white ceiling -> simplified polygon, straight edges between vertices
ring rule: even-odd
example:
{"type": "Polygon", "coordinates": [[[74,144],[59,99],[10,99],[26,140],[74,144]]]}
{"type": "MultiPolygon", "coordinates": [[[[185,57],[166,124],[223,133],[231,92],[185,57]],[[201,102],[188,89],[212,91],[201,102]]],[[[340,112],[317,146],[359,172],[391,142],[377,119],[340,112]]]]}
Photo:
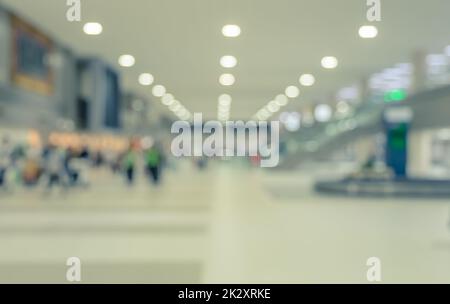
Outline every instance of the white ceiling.
{"type": "Polygon", "coordinates": [[[137,77],[142,72],[149,72],[192,112],[203,112],[208,118],[215,118],[217,111],[217,97],[224,92],[233,96],[231,118],[248,118],[291,84],[298,85],[298,78],[303,73],[313,73],[316,77],[316,85],[311,88],[303,88],[300,97],[289,104],[288,109],[297,109],[307,104],[331,96],[339,88],[359,81],[365,76],[396,63],[408,61],[412,52],[418,48],[433,51],[441,51],[444,46],[450,44],[450,0],[382,0],[382,21],[376,24],[380,35],[374,40],[364,40],[358,37],[358,28],[366,22],[366,0],[117,0],[82,0],[82,22],[95,21],[103,23],[104,31],[101,36],[86,36],[82,31],[82,23],[70,23],[65,18],[67,8],[64,0],[0,0],[31,20],[46,31],[81,54],[99,55],[116,65],[118,56],[127,52],[136,57],[137,64],[129,69],[121,68],[127,88],[151,95],[151,89],[137,84],[137,77]],[[226,70],[219,65],[220,56],[229,54],[236,56],[240,63],[232,71],[238,81],[230,88],[221,87],[218,83],[218,77],[226,70]],[[221,34],[222,25],[234,23],[242,27],[242,36],[234,39],[224,38],[221,34]],[[320,66],[320,59],[326,55],[335,55],[341,63],[336,71],[323,70],[320,66]]]}

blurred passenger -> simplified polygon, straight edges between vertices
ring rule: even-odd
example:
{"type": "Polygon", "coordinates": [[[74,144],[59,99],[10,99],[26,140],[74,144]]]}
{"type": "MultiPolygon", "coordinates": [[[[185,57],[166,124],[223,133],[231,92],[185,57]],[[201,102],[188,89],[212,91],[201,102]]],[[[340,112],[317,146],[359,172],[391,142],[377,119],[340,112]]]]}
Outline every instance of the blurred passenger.
{"type": "Polygon", "coordinates": [[[71,159],[70,158],[69,166],[76,174],[77,175],[75,183],[77,185],[85,187],[89,186],[90,182],[89,173],[89,160],[87,156],[85,155],[83,150],[82,149],[79,153],[75,153],[71,159]]]}
{"type": "Polygon", "coordinates": [[[127,183],[130,185],[133,184],[134,180],[134,176],[136,161],[137,156],[132,146],[130,145],[129,149],[128,149],[123,158],[123,168],[125,172],[126,176],[127,183]]]}
{"type": "Polygon", "coordinates": [[[93,156],[93,163],[94,167],[101,167],[103,165],[104,161],[104,157],[102,151],[98,150],[93,156]]]}
{"type": "Polygon", "coordinates": [[[208,162],[206,157],[200,157],[195,160],[196,165],[199,170],[203,170],[206,169],[208,162]]]}
{"type": "Polygon", "coordinates": [[[76,157],[74,149],[70,148],[67,148],[64,153],[64,172],[68,179],[69,185],[73,186],[74,185],[78,182],[79,175],[79,171],[77,169],[74,165],[74,161],[73,161],[76,157]]]}
{"type": "Polygon", "coordinates": [[[124,155],[117,154],[111,165],[111,169],[113,173],[119,173],[121,169],[121,165],[123,160],[124,155]]]}
{"type": "Polygon", "coordinates": [[[10,164],[10,160],[11,154],[9,147],[9,139],[6,137],[2,139],[2,144],[0,147],[0,187],[4,187],[6,183],[6,176],[7,170],[10,164]]]}
{"type": "Polygon", "coordinates": [[[37,185],[38,182],[41,174],[41,169],[37,157],[31,156],[27,158],[26,158],[23,164],[22,175],[22,180],[24,185],[27,186],[33,186],[37,185]]]}
{"type": "Polygon", "coordinates": [[[160,150],[156,145],[153,145],[152,147],[147,150],[145,155],[146,169],[147,173],[153,184],[157,185],[160,181],[161,174],[162,168],[162,158],[163,160],[162,154],[160,150]]]}
{"type": "Polygon", "coordinates": [[[48,190],[51,190],[54,185],[65,187],[64,174],[65,170],[64,167],[65,159],[65,155],[60,150],[53,146],[49,146],[47,153],[45,166],[45,170],[48,178],[47,187],[48,190]]]}
{"type": "Polygon", "coordinates": [[[83,146],[80,153],[79,157],[83,159],[88,160],[90,155],[89,150],[90,149],[86,146],[83,146]]]}

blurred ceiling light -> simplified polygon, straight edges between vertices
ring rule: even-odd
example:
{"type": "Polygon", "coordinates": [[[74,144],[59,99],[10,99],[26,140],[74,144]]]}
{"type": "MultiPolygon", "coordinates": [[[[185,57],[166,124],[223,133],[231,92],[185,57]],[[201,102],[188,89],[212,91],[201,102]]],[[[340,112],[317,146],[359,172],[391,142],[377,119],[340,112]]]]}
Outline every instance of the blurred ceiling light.
{"type": "Polygon", "coordinates": [[[144,86],[149,86],[153,84],[154,80],[154,76],[148,73],[142,73],[139,77],[139,83],[144,86]]]}
{"type": "Polygon", "coordinates": [[[224,114],[220,113],[221,114],[217,114],[219,115],[217,116],[219,120],[228,120],[230,116],[228,113],[224,114]]]}
{"type": "Polygon", "coordinates": [[[287,105],[289,101],[287,96],[283,94],[279,94],[281,95],[277,95],[275,99],[277,103],[279,106],[283,106],[287,105]]]}
{"type": "Polygon", "coordinates": [[[152,94],[156,97],[161,97],[165,95],[166,94],[166,90],[164,86],[160,85],[155,85],[152,90],[152,94]]]}
{"type": "Polygon", "coordinates": [[[330,56],[326,56],[321,60],[321,64],[323,68],[329,69],[333,69],[337,67],[338,65],[338,61],[336,57],[330,56]]]}
{"type": "Polygon", "coordinates": [[[232,97],[231,96],[227,94],[224,94],[218,97],[220,98],[218,100],[220,105],[227,106],[229,106],[230,105],[232,101],[232,97]]]}
{"type": "Polygon", "coordinates": [[[287,97],[292,98],[297,98],[299,96],[300,92],[300,90],[295,86],[290,86],[286,88],[285,93],[287,97]]]}
{"type": "Polygon", "coordinates": [[[232,38],[237,37],[241,34],[241,30],[239,26],[237,25],[226,25],[222,28],[222,32],[225,37],[229,37],[232,38]]]}
{"type": "Polygon", "coordinates": [[[446,47],[445,50],[445,54],[450,57],[450,45],[446,47]]]}
{"type": "MultiPolygon", "coordinates": [[[[162,103],[165,105],[170,107],[171,106],[174,104],[180,104],[180,102],[175,99],[172,99],[170,102],[170,97],[166,99],[161,101],[163,102],[162,103]]],[[[164,95],[163,98],[164,99],[164,95]]]]}
{"type": "Polygon", "coordinates": [[[309,74],[304,74],[300,77],[299,81],[302,86],[310,86],[314,85],[315,81],[315,77],[313,75],[309,74]]]}
{"type": "Polygon", "coordinates": [[[230,108],[229,105],[219,105],[218,110],[220,112],[229,112],[230,108]]]}
{"type": "Polygon", "coordinates": [[[260,114],[259,115],[258,113],[257,118],[259,121],[263,121],[267,120],[270,116],[271,115],[264,116],[266,115],[260,114]]]}
{"type": "Polygon", "coordinates": [[[284,125],[287,131],[294,132],[299,130],[301,126],[301,117],[299,113],[295,112],[291,113],[288,113],[288,114],[285,119],[284,125]]]}
{"type": "Polygon", "coordinates": [[[345,114],[349,113],[350,109],[351,109],[349,104],[347,102],[343,101],[339,101],[337,104],[336,108],[338,113],[346,115],[345,114]]]}
{"type": "Polygon", "coordinates": [[[260,110],[257,114],[257,115],[260,119],[265,120],[271,116],[271,113],[266,109],[264,108],[260,110]]]}
{"type": "Polygon", "coordinates": [[[235,82],[235,77],[231,74],[222,74],[219,79],[220,84],[224,86],[232,86],[235,82]]]}
{"type": "Polygon", "coordinates": [[[364,25],[366,26],[361,26],[359,30],[359,36],[362,38],[368,39],[369,38],[374,38],[378,35],[378,31],[376,27],[372,25],[364,25]]]}
{"type": "Polygon", "coordinates": [[[236,57],[229,55],[225,55],[227,56],[223,56],[220,60],[220,63],[222,67],[227,68],[232,68],[236,66],[237,65],[237,61],[236,57]]]}
{"type": "Polygon", "coordinates": [[[168,93],[162,96],[162,100],[161,100],[164,105],[169,106],[173,103],[175,99],[173,95],[168,93]]]}
{"type": "Polygon", "coordinates": [[[118,61],[121,66],[124,67],[130,67],[134,66],[135,62],[135,58],[131,55],[125,54],[127,55],[124,55],[120,56],[118,61]]]}
{"type": "Polygon", "coordinates": [[[229,120],[230,116],[227,114],[223,114],[218,116],[219,120],[224,121],[229,120]]]}
{"type": "Polygon", "coordinates": [[[321,104],[315,107],[314,114],[316,121],[321,122],[327,122],[331,119],[332,115],[332,109],[329,105],[325,104],[321,104]]]}
{"type": "Polygon", "coordinates": [[[83,28],[84,33],[88,35],[98,35],[102,33],[103,29],[102,25],[100,23],[94,22],[88,22],[90,23],[86,23],[83,28]]]}
{"type": "Polygon", "coordinates": [[[182,107],[176,111],[175,114],[180,117],[182,117],[187,114],[187,110],[183,107],[182,107]]]}
{"type": "Polygon", "coordinates": [[[169,110],[172,110],[170,111],[175,112],[182,108],[182,107],[179,102],[174,102],[169,106],[169,110]]]}
{"type": "Polygon", "coordinates": [[[278,105],[276,101],[271,101],[267,106],[267,110],[272,113],[275,113],[279,111],[280,110],[280,106],[278,105]]]}

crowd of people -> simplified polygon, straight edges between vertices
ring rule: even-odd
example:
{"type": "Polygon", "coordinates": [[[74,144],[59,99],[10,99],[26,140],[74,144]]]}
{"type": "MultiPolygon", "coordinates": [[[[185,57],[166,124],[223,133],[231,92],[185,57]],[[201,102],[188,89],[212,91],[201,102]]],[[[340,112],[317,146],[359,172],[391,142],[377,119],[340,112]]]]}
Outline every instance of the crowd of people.
{"type": "Polygon", "coordinates": [[[8,189],[18,184],[28,188],[40,187],[49,191],[54,188],[67,189],[71,187],[88,187],[90,183],[89,173],[93,170],[106,167],[116,175],[122,176],[127,185],[133,185],[136,179],[136,172],[141,165],[145,168],[144,172],[149,181],[154,185],[160,185],[162,172],[166,162],[163,151],[158,144],[143,148],[131,141],[128,148],[124,151],[96,150],[86,147],[60,147],[50,144],[38,148],[20,144],[14,144],[6,137],[0,141],[0,189],[8,189]]]}

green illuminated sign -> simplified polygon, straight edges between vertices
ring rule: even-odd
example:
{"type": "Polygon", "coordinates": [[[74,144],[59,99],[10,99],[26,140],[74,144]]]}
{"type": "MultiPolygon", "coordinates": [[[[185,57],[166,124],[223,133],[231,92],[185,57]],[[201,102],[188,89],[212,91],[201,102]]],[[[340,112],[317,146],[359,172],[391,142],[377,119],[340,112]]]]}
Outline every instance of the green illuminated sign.
{"type": "Polygon", "coordinates": [[[406,91],[401,89],[395,89],[397,90],[392,90],[385,93],[384,97],[384,101],[387,102],[397,102],[406,99],[407,95],[406,91]]]}

